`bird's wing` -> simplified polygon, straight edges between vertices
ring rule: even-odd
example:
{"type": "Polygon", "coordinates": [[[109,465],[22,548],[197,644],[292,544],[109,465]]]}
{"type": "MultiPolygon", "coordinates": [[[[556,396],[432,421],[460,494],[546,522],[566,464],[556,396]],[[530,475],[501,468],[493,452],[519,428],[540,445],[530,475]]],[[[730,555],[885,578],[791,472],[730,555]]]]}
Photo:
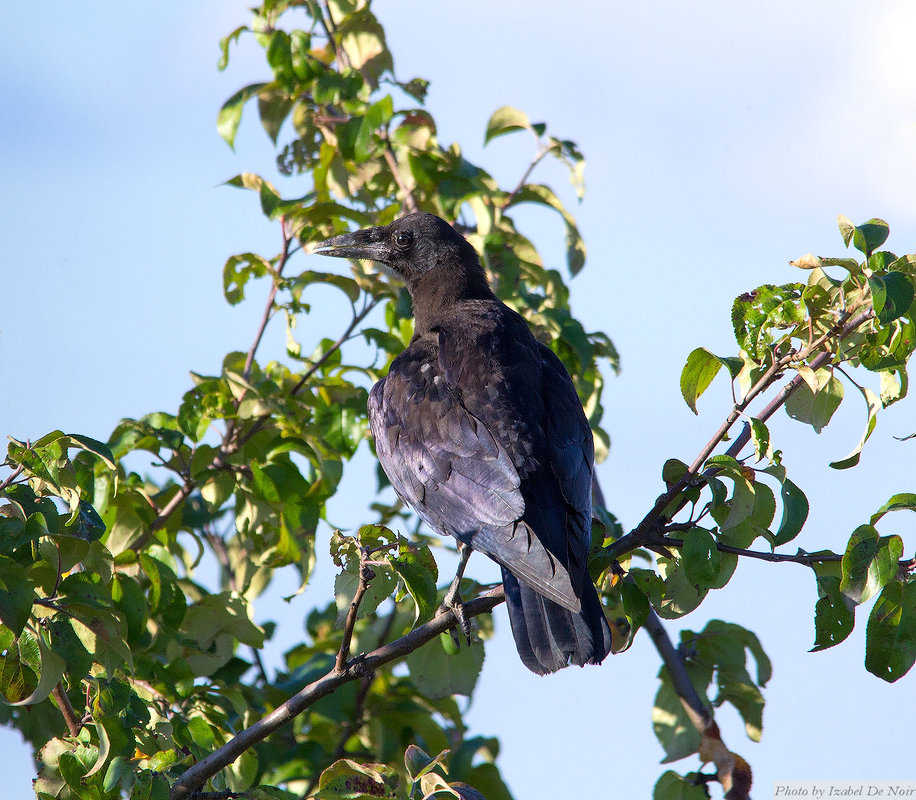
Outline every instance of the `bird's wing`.
{"type": "Polygon", "coordinates": [[[369,401],[369,418],[378,457],[396,492],[437,532],[452,535],[504,565],[544,595],[577,612],[580,605],[565,569],[524,522],[525,506],[519,473],[506,446],[480,417],[470,412],[440,371],[435,349],[417,342],[394,361],[387,377],[373,386],[369,401]]]}
{"type": "Polygon", "coordinates": [[[569,556],[568,567],[573,576],[586,574],[591,535],[593,465],[594,461],[594,439],[579,398],[562,362],[548,347],[539,343],[542,366],[542,389],[547,415],[547,432],[550,466],[559,484],[566,508],[566,544],[569,556]]]}

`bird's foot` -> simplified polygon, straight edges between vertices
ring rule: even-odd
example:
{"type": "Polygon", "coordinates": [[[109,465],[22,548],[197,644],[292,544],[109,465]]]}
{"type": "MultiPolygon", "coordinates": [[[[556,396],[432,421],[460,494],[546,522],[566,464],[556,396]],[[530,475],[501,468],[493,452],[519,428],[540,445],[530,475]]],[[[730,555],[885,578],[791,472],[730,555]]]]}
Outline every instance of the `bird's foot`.
{"type": "Polygon", "coordinates": [[[457,628],[460,627],[469,647],[471,644],[471,629],[470,622],[466,616],[464,610],[464,606],[456,585],[448,591],[445,597],[441,608],[444,610],[451,610],[454,614],[458,622],[458,626],[450,629],[449,632],[456,646],[460,646],[459,638],[457,628]]]}

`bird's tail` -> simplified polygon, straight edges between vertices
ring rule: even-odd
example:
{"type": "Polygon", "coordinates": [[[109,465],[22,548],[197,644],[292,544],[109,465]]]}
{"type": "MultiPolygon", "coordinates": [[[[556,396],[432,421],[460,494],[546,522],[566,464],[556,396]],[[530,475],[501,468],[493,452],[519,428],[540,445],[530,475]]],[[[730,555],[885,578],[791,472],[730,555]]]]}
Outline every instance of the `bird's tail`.
{"type": "Polygon", "coordinates": [[[572,663],[580,666],[601,663],[611,650],[611,633],[594,586],[586,579],[580,599],[582,608],[577,614],[542,596],[503,567],[502,575],[511,626],[521,660],[529,669],[538,674],[552,673],[572,663]]]}

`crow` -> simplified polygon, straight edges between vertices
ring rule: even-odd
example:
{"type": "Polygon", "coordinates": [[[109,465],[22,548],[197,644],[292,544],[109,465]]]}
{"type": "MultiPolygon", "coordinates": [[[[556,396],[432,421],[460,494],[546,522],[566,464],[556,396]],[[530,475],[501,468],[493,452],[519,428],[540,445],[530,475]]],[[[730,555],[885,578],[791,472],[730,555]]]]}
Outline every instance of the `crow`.
{"type": "Polygon", "coordinates": [[[458,586],[471,550],[481,551],[500,565],[511,627],[522,662],[536,674],[549,674],[570,664],[599,664],[611,649],[611,633],[586,565],[590,547],[594,440],[571,379],[557,355],[533,336],[523,318],[494,296],[475,250],[445,219],[419,211],[387,224],[332,237],[315,248],[322,255],[375,261],[392,276],[405,283],[413,302],[415,329],[410,345],[394,359],[388,373],[371,390],[368,406],[370,426],[380,463],[397,493],[436,533],[452,535],[458,542],[461,565],[446,597],[468,635],[470,629],[462,614],[458,586]]]}

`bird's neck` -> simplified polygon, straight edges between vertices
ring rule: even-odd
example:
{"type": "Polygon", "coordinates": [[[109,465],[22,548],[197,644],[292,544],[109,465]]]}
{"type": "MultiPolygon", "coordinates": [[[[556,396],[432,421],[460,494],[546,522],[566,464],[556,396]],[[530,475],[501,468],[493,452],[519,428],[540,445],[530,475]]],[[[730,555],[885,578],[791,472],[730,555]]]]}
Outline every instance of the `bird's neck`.
{"type": "Polygon", "coordinates": [[[478,270],[469,270],[446,275],[436,274],[440,271],[435,269],[428,272],[411,287],[416,333],[422,335],[437,327],[444,319],[453,315],[463,302],[473,300],[492,300],[496,299],[487,281],[483,269],[478,266],[478,270]]]}

